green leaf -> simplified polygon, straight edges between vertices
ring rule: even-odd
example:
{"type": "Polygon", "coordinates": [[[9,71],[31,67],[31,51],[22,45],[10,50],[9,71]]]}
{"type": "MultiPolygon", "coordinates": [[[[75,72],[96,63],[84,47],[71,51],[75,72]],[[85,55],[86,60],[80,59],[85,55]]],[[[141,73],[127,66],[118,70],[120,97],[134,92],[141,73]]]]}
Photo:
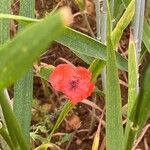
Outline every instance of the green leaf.
{"type": "MultiPolygon", "coordinates": [[[[107,60],[106,51],[106,46],[98,41],[82,33],[67,27],[64,31],[62,35],[56,41],[69,48],[74,52],[82,55],[81,57],[83,58],[83,56],[85,60],[91,61],[92,60],[88,58],[90,57],[100,59],[105,61],[107,60]],[[88,56],[87,60],[86,57],[86,56],[88,56]]],[[[120,70],[121,69],[127,71],[128,69],[127,64],[127,60],[121,56],[118,52],[116,52],[117,64],[120,70]]],[[[18,21],[21,20],[21,21],[25,19],[26,22],[28,22],[28,18],[27,17],[23,17],[23,19],[20,15],[20,17],[14,16],[16,15],[9,15],[9,19],[12,16],[12,18],[18,21]]],[[[6,17],[4,13],[3,16],[3,18],[8,19],[8,14],[6,17]]],[[[33,22],[36,22],[40,20],[32,19],[33,22]]],[[[29,22],[30,24],[31,20],[29,17],[29,22]]]]}
{"type": "Polygon", "coordinates": [[[106,64],[106,62],[98,59],[95,59],[91,64],[89,68],[90,71],[91,69],[92,75],[92,80],[95,81],[96,81],[97,78],[101,73],[106,64]]]}
{"type": "Polygon", "coordinates": [[[111,35],[112,37],[113,48],[115,49],[117,46],[122,35],[124,30],[129,24],[133,18],[135,10],[135,0],[132,0],[126,9],[124,13],[118,22],[116,26],[111,35]]]}
{"type": "Polygon", "coordinates": [[[2,13],[0,13],[0,19],[13,19],[20,22],[21,23],[26,24],[30,24],[34,22],[41,21],[39,19],[35,19],[27,17],[16,15],[4,14],[4,12],[2,13]]]}
{"type": "MultiPolygon", "coordinates": [[[[106,51],[106,46],[94,39],[84,34],[74,30],[70,28],[66,28],[62,35],[61,35],[59,39],[55,40],[58,42],[66,46],[72,50],[73,51],[77,52],[86,56],[88,56],[92,57],[106,61],[107,60],[106,51]]],[[[127,71],[127,63],[126,59],[123,58],[120,54],[116,52],[117,62],[119,68],[127,71]]]]}
{"type": "MultiPolygon", "coordinates": [[[[16,148],[15,148],[14,144],[12,143],[10,136],[9,136],[8,132],[4,125],[2,125],[1,121],[0,121],[0,135],[1,135],[1,137],[3,137],[3,139],[6,141],[7,144],[9,145],[10,148],[11,148],[11,150],[15,150],[16,148]]],[[[1,143],[1,144],[3,144],[1,143]]],[[[1,141],[2,142],[2,141],[1,141]]]]}
{"type": "Polygon", "coordinates": [[[132,0],[123,0],[124,3],[126,7],[128,6],[131,1],[132,0]]]}
{"type": "Polygon", "coordinates": [[[60,35],[64,28],[64,22],[62,16],[60,12],[56,13],[47,17],[43,20],[26,27],[26,29],[21,32],[12,40],[3,45],[0,49],[0,81],[1,79],[0,85],[0,89],[4,88],[11,85],[14,82],[26,71],[42,52],[44,52],[50,45],[52,41],[60,35]],[[8,56],[8,52],[9,50],[9,54],[8,56]],[[14,61],[9,61],[12,60],[14,61]]]}
{"type": "Polygon", "coordinates": [[[113,45],[111,37],[111,19],[109,5],[107,0],[107,61],[108,59],[107,64],[106,85],[106,149],[109,150],[123,150],[123,132],[122,121],[121,102],[121,96],[119,82],[117,66],[116,60],[115,51],[113,48],[113,45]]]}
{"type": "MultiPolygon", "coordinates": [[[[0,90],[0,104],[2,107],[3,112],[4,116],[8,131],[9,131],[9,136],[10,134],[11,139],[13,142],[16,141],[17,138],[17,141],[21,149],[25,150],[29,150],[29,147],[24,138],[24,136],[20,125],[18,121],[17,120],[17,119],[10,106],[4,94],[4,91],[2,90],[0,90]]],[[[18,146],[17,148],[15,144],[15,146],[16,150],[18,149],[18,146]]]]}
{"type": "Polygon", "coordinates": [[[149,86],[150,78],[150,61],[146,68],[144,72],[144,76],[141,83],[142,83],[141,87],[140,92],[135,103],[134,102],[134,106],[131,111],[130,118],[129,116],[130,121],[130,125],[129,132],[126,138],[128,142],[124,143],[126,144],[125,146],[126,150],[130,150],[132,147],[133,143],[136,138],[138,138],[139,134],[140,134],[145,123],[148,119],[150,116],[150,90],[149,86]]]}
{"type": "Polygon", "coordinates": [[[49,150],[47,149],[54,150],[60,150],[60,148],[56,145],[52,143],[46,143],[48,144],[43,144],[38,147],[35,149],[33,150],[49,150]]]}
{"type": "Polygon", "coordinates": [[[48,82],[49,78],[50,75],[55,67],[54,66],[42,63],[40,67],[38,68],[37,69],[37,74],[36,75],[40,77],[46,81],[48,82]]]}
{"type": "Polygon", "coordinates": [[[128,53],[128,86],[129,84],[128,91],[128,115],[129,115],[132,108],[135,102],[137,95],[137,88],[136,88],[138,80],[138,68],[136,59],[137,55],[136,57],[136,52],[135,43],[134,43],[132,35],[129,36],[131,36],[129,44],[128,53]]]}
{"type": "Polygon", "coordinates": [[[64,106],[62,109],[61,113],[60,113],[58,118],[49,136],[48,140],[51,140],[52,136],[56,129],[58,129],[58,128],[68,113],[69,111],[73,109],[74,105],[70,102],[68,101],[64,106]]]}
{"type": "Polygon", "coordinates": [[[143,36],[143,41],[148,51],[150,52],[150,25],[147,21],[145,17],[144,21],[144,25],[143,36]]]}
{"type": "MultiPolygon", "coordinates": [[[[25,138],[28,144],[30,143],[30,128],[29,130],[30,126],[31,118],[32,112],[31,114],[33,96],[33,72],[31,67],[22,77],[22,78],[17,81],[14,86],[14,96],[13,109],[17,117],[17,118],[20,122],[25,138]]],[[[34,17],[34,9],[35,1],[33,0],[20,0],[20,15],[22,15],[30,17],[34,17]]],[[[26,26],[21,25],[19,25],[19,30],[21,30],[26,26]]]]}
{"type": "Polygon", "coordinates": [[[138,74],[138,70],[136,58],[137,57],[136,54],[136,50],[135,45],[132,34],[131,32],[129,45],[128,52],[128,70],[129,68],[128,73],[128,83],[129,87],[128,88],[128,107],[127,120],[125,132],[125,138],[124,142],[126,146],[128,142],[129,144],[130,142],[128,138],[130,131],[130,125],[131,123],[129,117],[131,115],[131,111],[136,101],[137,94],[137,90],[138,74]]]}

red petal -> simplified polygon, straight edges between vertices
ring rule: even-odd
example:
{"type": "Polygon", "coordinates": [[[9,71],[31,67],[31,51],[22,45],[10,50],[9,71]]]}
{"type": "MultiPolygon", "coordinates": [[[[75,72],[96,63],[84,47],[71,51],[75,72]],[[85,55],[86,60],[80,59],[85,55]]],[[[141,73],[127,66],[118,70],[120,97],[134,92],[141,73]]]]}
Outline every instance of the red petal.
{"type": "Polygon", "coordinates": [[[70,86],[65,86],[67,87],[63,88],[63,92],[69,99],[73,104],[75,104],[81,101],[91,95],[94,89],[94,84],[90,82],[86,82],[85,80],[83,81],[79,84],[79,87],[75,90],[70,90],[68,87],[70,86]],[[82,87],[81,85],[82,82],[82,87]]]}
{"type": "Polygon", "coordinates": [[[80,77],[80,78],[84,79],[88,81],[90,81],[92,77],[92,72],[91,74],[90,70],[87,69],[82,67],[78,67],[76,68],[76,72],[80,77]]]}
{"type": "Polygon", "coordinates": [[[73,104],[75,104],[88,97],[89,96],[90,96],[94,89],[94,84],[90,81],[92,76],[92,74],[88,69],[81,67],[77,67],[77,68],[72,65],[68,64],[61,64],[56,67],[51,75],[49,80],[52,85],[54,88],[55,89],[64,93],[70,100],[73,104]],[[70,81],[76,80],[77,78],[78,80],[78,84],[76,88],[74,89],[71,88],[70,81]]]}
{"type": "Polygon", "coordinates": [[[64,79],[70,77],[70,76],[74,71],[75,67],[73,65],[67,64],[60,64],[62,65],[58,65],[54,70],[50,76],[49,81],[52,85],[55,90],[61,91],[62,86],[64,85],[63,83],[64,79]]]}

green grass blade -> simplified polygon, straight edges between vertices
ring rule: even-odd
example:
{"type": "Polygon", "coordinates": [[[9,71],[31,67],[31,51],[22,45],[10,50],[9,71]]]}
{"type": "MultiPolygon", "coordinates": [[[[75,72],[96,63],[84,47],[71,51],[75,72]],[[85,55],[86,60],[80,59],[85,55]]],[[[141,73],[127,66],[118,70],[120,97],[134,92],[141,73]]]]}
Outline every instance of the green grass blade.
{"type": "Polygon", "coordinates": [[[127,139],[125,145],[125,150],[130,150],[132,147],[134,140],[138,137],[141,132],[143,126],[147,120],[150,116],[150,90],[149,86],[150,78],[150,63],[149,63],[146,68],[145,71],[144,76],[139,94],[133,108],[132,108],[130,116],[130,123],[129,127],[130,127],[128,132],[129,132],[126,138],[127,139]]]}
{"type": "MultiPolygon", "coordinates": [[[[88,56],[87,60],[89,61],[87,62],[92,61],[88,58],[90,57],[100,59],[105,61],[107,60],[106,51],[106,46],[98,41],[82,33],[77,31],[70,28],[65,28],[65,29],[62,35],[56,41],[69,48],[74,52],[82,55],[82,59],[84,55],[84,59],[86,60],[86,56],[88,56]]],[[[120,54],[116,52],[117,64],[120,70],[121,69],[127,71],[127,60],[120,55],[120,54]]],[[[40,21],[38,20],[29,18],[29,22],[27,17],[23,17],[23,19],[20,15],[20,17],[14,15],[8,15],[8,13],[5,17],[5,14],[1,14],[0,17],[0,19],[2,15],[3,17],[1,18],[10,19],[11,17],[14,19],[18,21],[20,20],[23,21],[23,20],[26,22],[31,23],[32,21],[35,22],[40,21]]]]}
{"type": "Polygon", "coordinates": [[[113,14],[113,19],[114,19],[117,20],[115,19],[119,16],[118,15],[122,8],[122,4],[123,6],[122,0],[114,0],[113,14]]]}
{"type": "MultiPolygon", "coordinates": [[[[23,135],[21,127],[17,120],[15,115],[12,110],[4,94],[3,90],[0,90],[0,104],[2,107],[3,112],[4,116],[8,131],[9,131],[9,135],[11,136],[12,141],[14,140],[12,139],[17,139],[19,145],[21,149],[25,150],[29,150],[29,147],[27,143],[25,142],[24,135],[23,135]]],[[[19,148],[17,147],[16,147],[16,150],[19,148]]]]}
{"type": "Polygon", "coordinates": [[[52,136],[55,131],[60,125],[70,110],[72,110],[74,106],[71,102],[67,102],[62,109],[61,113],[60,113],[58,118],[49,136],[48,140],[51,140],[52,136]]]}
{"type": "Polygon", "coordinates": [[[30,132],[29,132],[31,117],[31,112],[33,96],[33,72],[31,68],[20,80],[15,83],[14,92],[14,98],[13,109],[15,114],[21,125],[25,138],[28,144],[30,141],[30,132]]]}
{"type": "MultiPolygon", "coordinates": [[[[0,46],[7,41],[10,37],[10,20],[0,20],[0,46]]],[[[9,15],[11,8],[11,0],[1,0],[0,3],[0,13],[8,13],[9,15]]],[[[3,115],[2,112],[1,105],[0,107],[0,118],[4,121],[3,115]]],[[[5,141],[0,137],[1,145],[3,145],[1,146],[6,145],[5,141]]],[[[3,90],[8,93],[7,89],[3,90]]],[[[7,146],[4,147],[7,148],[7,146]]]]}
{"type": "Polygon", "coordinates": [[[39,22],[33,24],[27,27],[26,28],[26,29],[19,33],[18,34],[13,40],[11,40],[5,44],[0,48],[0,73],[1,71],[0,78],[1,82],[0,83],[0,89],[4,88],[11,85],[14,82],[28,69],[41,53],[45,51],[50,45],[52,41],[58,37],[60,35],[64,28],[64,19],[62,13],[58,12],[55,14],[51,15],[47,17],[43,20],[39,22]],[[9,55],[7,55],[8,51],[9,49],[9,55]],[[8,57],[3,57],[6,56],[8,57]],[[9,61],[12,60],[14,61],[9,61]]]}
{"type": "MultiPolygon", "coordinates": [[[[9,38],[9,33],[10,29],[9,25],[10,21],[8,20],[0,20],[0,35],[1,33],[0,38],[0,45],[7,41],[9,38]]],[[[0,3],[0,13],[10,13],[10,8],[11,0],[1,0],[0,3]]]]}
{"type": "Polygon", "coordinates": [[[148,51],[150,52],[150,25],[145,18],[144,22],[144,26],[143,35],[143,41],[148,51]]]}
{"type": "MultiPolygon", "coordinates": [[[[2,125],[1,121],[0,124],[0,134],[9,146],[10,149],[11,147],[11,150],[16,150],[16,149],[13,143],[12,142],[12,141],[8,133],[6,127],[5,129],[4,125],[2,125]]],[[[1,143],[2,145],[2,141],[1,139],[1,143]]],[[[5,146],[5,148],[6,148],[6,147],[5,146]]]]}
{"type": "Polygon", "coordinates": [[[89,68],[91,70],[92,74],[92,80],[95,81],[96,81],[97,78],[101,73],[103,69],[106,65],[106,62],[98,59],[95,59],[91,64],[89,68]]]}
{"type": "Polygon", "coordinates": [[[114,50],[116,48],[123,33],[124,29],[128,26],[132,19],[134,15],[135,9],[135,0],[132,0],[128,6],[124,13],[118,22],[116,26],[111,35],[112,37],[113,46],[114,50]]]}
{"type": "Polygon", "coordinates": [[[123,0],[124,3],[126,7],[128,6],[131,1],[132,0],[123,0]]]}
{"type": "Polygon", "coordinates": [[[129,84],[128,91],[128,115],[130,114],[131,110],[134,105],[137,95],[137,89],[136,89],[138,77],[138,68],[136,58],[136,51],[135,44],[133,38],[133,37],[134,36],[130,35],[131,36],[129,44],[128,55],[128,86],[129,84]]]}
{"type": "Polygon", "coordinates": [[[127,120],[125,132],[125,140],[124,142],[126,147],[127,143],[130,143],[129,139],[128,138],[128,137],[130,133],[130,126],[131,122],[129,118],[130,114],[131,116],[131,111],[136,101],[137,93],[138,95],[136,87],[137,86],[138,74],[138,70],[136,58],[136,50],[135,45],[132,34],[131,32],[129,45],[128,52],[128,70],[129,68],[128,73],[128,86],[129,84],[128,91],[128,107],[127,120]]]}
{"type": "MultiPolygon", "coordinates": [[[[29,142],[30,144],[30,130],[29,132],[31,117],[31,112],[33,96],[33,74],[32,67],[29,71],[24,74],[22,78],[17,81],[14,87],[14,98],[13,109],[17,117],[17,118],[20,122],[25,138],[28,144],[29,142]]],[[[33,0],[20,0],[20,15],[21,15],[33,18],[34,17],[35,1],[33,0]]],[[[21,25],[19,27],[20,31],[25,26],[21,25]]]]}
{"type": "Polygon", "coordinates": [[[123,129],[122,122],[121,103],[121,96],[119,84],[118,72],[116,62],[115,51],[113,48],[113,44],[111,38],[111,20],[109,7],[108,0],[107,3],[107,61],[107,66],[106,85],[106,149],[109,150],[123,150],[123,129]]]}
{"type": "MultiPolygon", "coordinates": [[[[66,28],[62,35],[61,35],[59,39],[55,40],[58,42],[66,46],[72,50],[84,55],[92,57],[106,61],[107,60],[106,47],[106,46],[94,39],[84,34],[69,28],[66,28]]],[[[117,62],[119,68],[127,71],[127,63],[126,59],[124,59],[121,55],[116,52],[117,62]]]]}

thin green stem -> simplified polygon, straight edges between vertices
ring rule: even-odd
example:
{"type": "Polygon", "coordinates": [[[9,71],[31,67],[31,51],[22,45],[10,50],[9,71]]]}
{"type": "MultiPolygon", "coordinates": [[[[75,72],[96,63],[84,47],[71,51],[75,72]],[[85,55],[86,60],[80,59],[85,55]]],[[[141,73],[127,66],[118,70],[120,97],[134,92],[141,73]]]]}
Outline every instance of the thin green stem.
{"type": "Polygon", "coordinates": [[[2,90],[0,90],[0,104],[2,108],[4,116],[8,130],[12,140],[16,148],[18,147],[17,143],[17,141],[21,149],[25,150],[29,150],[29,148],[25,141],[20,125],[17,120],[17,119],[10,106],[4,94],[4,91],[2,90]]]}
{"type": "Polygon", "coordinates": [[[6,142],[11,149],[12,150],[16,150],[16,149],[13,143],[12,142],[10,137],[6,129],[2,124],[0,121],[0,134],[6,142]]]}
{"type": "Polygon", "coordinates": [[[61,113],[60,113],[58,118],[49,136],[47,139],[50,140],[48,142],[51,140],[52,136],[55,131],[60,125],[70,110],[72,110],[74,106],[71,102],[67,102],[64,106],[61,113]]]}

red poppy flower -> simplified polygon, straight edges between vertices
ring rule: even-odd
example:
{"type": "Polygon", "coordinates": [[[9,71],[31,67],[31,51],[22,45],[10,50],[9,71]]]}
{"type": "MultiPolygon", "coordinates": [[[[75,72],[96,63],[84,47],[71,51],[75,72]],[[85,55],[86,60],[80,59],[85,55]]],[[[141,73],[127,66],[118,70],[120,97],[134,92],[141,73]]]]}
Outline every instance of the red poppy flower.
{"type": "Polygon", "coordinates": [[[94,84],[95,83],[91,82],[92,73],[87,69],[82,67],[76,67],[72,65],[68,64],[61,64],[56,67],[50,76],[50,78],[49,80],[55,90],[63,92],[69,99],[73,104],[75,104],[88,97],[89,96],[90,96],[94,89],[94,84]]]}

